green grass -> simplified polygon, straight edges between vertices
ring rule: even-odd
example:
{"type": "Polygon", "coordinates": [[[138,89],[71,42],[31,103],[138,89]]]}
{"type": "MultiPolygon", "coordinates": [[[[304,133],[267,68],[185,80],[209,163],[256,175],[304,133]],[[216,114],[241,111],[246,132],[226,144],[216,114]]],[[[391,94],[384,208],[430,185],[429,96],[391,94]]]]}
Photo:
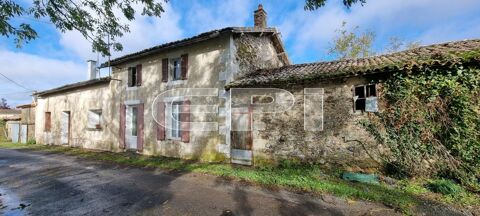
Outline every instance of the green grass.
{"type": "Polygon", "coordinates": [[[383,203],[398,209],[406,213],[410,213],[411,208],[418,204],[420,197],[432,199],[446,203],[454,203],[462,205],[471,205],[480,206],[480,199],[477,195],[471,194],[463,190],[463,197],[455,197],[450,195],[434,194],[423,186],[421,182],[406,181],[402,181],[395,187],[388,186],[382,183],[377,185],[348,182],[340,179],[337,174],[328,174],[323,170],[317,166],[306,166],[294,165],[279,167],[266,167],[256,168],[223,164],[202,163],[171,158],[155,156],[146,156],[124,153],[101,152],[69,147],[0,143],[0,148],[28,149],[33,150],[67,154],[85,158],[133,166],[163,168],[161,169],[192,172],[206,173],[231,179],[244,181],[249,183],[272,188],[282,188],[297,191],[317,193],[325,193],[350,199],[358,199],[383,203]]]}

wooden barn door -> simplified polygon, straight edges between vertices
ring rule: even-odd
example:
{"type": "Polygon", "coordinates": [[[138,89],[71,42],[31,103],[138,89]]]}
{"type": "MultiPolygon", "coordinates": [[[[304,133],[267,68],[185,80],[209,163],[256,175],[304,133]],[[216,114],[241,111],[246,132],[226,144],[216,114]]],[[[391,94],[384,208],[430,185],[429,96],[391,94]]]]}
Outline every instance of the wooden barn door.
{"type": "Polygon", "coordinates": [[[239,107],[237,108],[232,108],[231,119],[231,124],[232,128],[231,133],[231,147],[232,145],[231,154],[231,162],[233,163],[247,165],[252,165],[253,156],[252,149],[253,140],[252,133],[252,125],[253,121],[252,114],[252,107],[239,107]]]}

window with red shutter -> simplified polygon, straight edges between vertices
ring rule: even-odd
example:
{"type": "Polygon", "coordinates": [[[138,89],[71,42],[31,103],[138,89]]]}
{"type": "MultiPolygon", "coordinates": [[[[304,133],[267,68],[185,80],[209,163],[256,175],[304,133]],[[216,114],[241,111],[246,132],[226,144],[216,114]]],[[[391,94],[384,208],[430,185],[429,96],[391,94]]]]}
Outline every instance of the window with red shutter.
{"type": "Polygon", "coordinates": [[[168,73],[169,63],[169,59],[167,58],[163,59],[162,60],[162,82],[168,82],[168,73]]]}
{"type": "Polygon", "coordinates": [[[44,131],[46,132],[50,132],[51,130],[51,112],[45,112],[45,120],[44,131]]]}
{"type": "Polygon", "coordinates": [[[142,84],[142,65],[140,64],[136,66],[136,86],[141,86],[142,84]]]}
{"type": "Polygon", "coordinates": [[[137,151],[141,152],[142,150],[143,152],[144,144],[144,104],[142,103],[137,105],[138,112],[137,121],[138,134],[137,135],[137,151]]]}
{"type": "Polygon", "coordinates": [[[182,55],[181,56],[181,79],[183,80],[187,79],[188,73],[188,54],[184,54],[182,55]]]}
{"type": "Polygon", "coordinates": [[[191,101],[187,100],[182,103],[181,123],[181,140],[184,142],[188,143],[190,139],[190,102],[191,101]]]}
{"type": "Polygon", "coordinates": [[[165,140],[165,123],[166,125],[165,118],[165,103],[163,102],[158,102],[157,107],[157,140],[165,140]]]}
{"type": "Polygon", "coordinates": [[[119,129],[120,139],[119,147],[120,149],[124,149],[126,145],[125,144],[125,135],[126,117],[126,105],[122,104],[120,106],[120,125],[119,129]]]}

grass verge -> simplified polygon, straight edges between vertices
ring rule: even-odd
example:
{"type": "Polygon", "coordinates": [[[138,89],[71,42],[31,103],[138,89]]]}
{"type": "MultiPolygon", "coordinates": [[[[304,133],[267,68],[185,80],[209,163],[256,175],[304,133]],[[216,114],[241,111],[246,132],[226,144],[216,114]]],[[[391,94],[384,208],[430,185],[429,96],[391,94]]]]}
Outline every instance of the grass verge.
{"type": "Polygon", "coordinates": [[[377,185],[370,184],[354,183],[342,180],[333,174],[326,174],[322,169],[317,166],[308,166],[266,167],[256,168],[223,164],[200,163],[193,161],[189,161],[172,158],[108,152],[101,152],[75,148],[56,146],[34,145],[0,142],[0,148],[19,149],[24,149],[57,153],[61,153],[91,159],[116,163],[120,164],[144,167],[153,167],[171,170],[212,174],[218,176],[244,181],[255,184],[272,188],[283,188],[296,191],[318,193],[325,193],[349,199],[358,199],[376,202],[380,202],[393,207],[405,213],[411,213],[412,208],[418,204],[421,198],[426,198],[441,202],[463,206],[467,205],[472,206],[480,206],[480,199],[478,195],[462,191],[462,195],[448,195],[436,194],[429,191],[423,186],[426,181],[401,181],[394,187],[382,183],[377,185]]]}

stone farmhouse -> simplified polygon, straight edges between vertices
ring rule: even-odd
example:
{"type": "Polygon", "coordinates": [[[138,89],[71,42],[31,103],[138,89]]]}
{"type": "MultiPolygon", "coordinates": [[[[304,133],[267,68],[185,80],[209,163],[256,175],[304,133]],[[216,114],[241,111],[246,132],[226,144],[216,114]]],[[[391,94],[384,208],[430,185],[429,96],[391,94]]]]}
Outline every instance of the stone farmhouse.
{"type": "Polygon", "coordinates": [[[382,82],[393,73],[431,65],[445,66],[468,60],[480,61],[479,57],[464,59],[465,53],[480,51],[480,40],[461,41],[428,46],[396,53],[366,58],[304,64],[291,64],[278,31],[274,28],[267,26],[267,15],[261,5],[254,13],[254,27],[230,27],[203,33],[193,37],[156,46],[103,63],[100,67],[111,67],[111,74],[107,77],[97,77],[96,61],[88,61],[88,80],[37,93],[35,135],[37,143],[69,146],[118,152],[131,151],[147,155],[157,155],[205,161],[217,161],[251,165],[276,162],[286,158],[318,163],[345,162],[369,165],[364,146],[375,146],[373,139],[357,124],[358,120],[366,118],[373,112],[381,111],[382,82]]]}

